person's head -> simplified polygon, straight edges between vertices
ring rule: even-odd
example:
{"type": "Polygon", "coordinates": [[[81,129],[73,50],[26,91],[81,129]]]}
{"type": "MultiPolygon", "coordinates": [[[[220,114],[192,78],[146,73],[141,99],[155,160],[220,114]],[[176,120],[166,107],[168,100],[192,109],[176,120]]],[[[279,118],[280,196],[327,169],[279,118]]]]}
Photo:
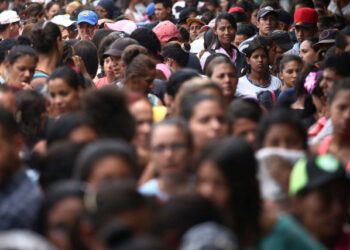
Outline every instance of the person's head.
{"type": "Polygon", "coordinates": [[[137,28],[132,34],[131,32],[130,38],[131,38],[135,39],[138,43],[146,48],[151,56],[158,58],[158,55],[161,50],[161,45],[159,40],[157,36],[151,29],[143,28],[137,28]]]}
{"type": "Polygon", "coordinates": [[[15,95],[11,89],[6,85],[0,85],[0,106],[6,108],[15,114],[16,112],[15,95]]]}
{"type": "Polygon", "coordinates": [[[227,111],[227,115],[230,123],[230,127],[231,135],[237,137],[241,137],[254,148],[256,148],[256,133],[259,121],[262,115],[262,110],[258,103],[253,99],[238,99],[233,101],[232,101],[227,111]]]}
{"type": "Polygon", "coordinates": [[[182,41],[182,36],[181,36],[177,27],[177,26],[170,21],[166,20],[168,21],[163,21],[158,24],[153,30],[154,34],[155,33],[159,40],[161,44],[161,46],[163,46],[167,43],[173,41],[182,41]]]}
{"type": "Polygon", "coordinates": [[[238,25],[238,28],[235,36],[234,45],[237,47],[244,41],[252,36],[256,33],[255,30],[254,26],[251,24],[242,24],[238,25]]]}
{"type": "Polygon", "coordinates": [[[289,149],[302,150],[307,150],[307,135],[305,129],[301,123],[296,116],[291,113],[287,110],[283,109],[279,109],[262,117],[258,127],[257,136],[257,140],[260,148],[264,148],[273,147],[289,149]]]}
{"type": "Polygon", "coordinates": [[[329,248],[333,248],[342,232],[343,225],[346,221],[349,202],[349,181],[342,165],[334,156],[328,155],[321,155],[323,156],[309,157],[300,159],[294,166],[291,173],[289,181],[289,192],[292,198],[291,203],[292,212],[308,232],[317,240],[329,248]]]}
{"type": "Polygon", "coordinates": [[[350,27],[348,26],[347,26],[341,30],[336,40],[336,47],[340,49],[341,49],[342,52],[350,52],[350,27]]]}
{"type": "Polygon", "coordinates": [[[136,133],[133,142],[136,146],[145,149],[149,149],[149,142],[151,127],[153,123],[153,113],[152,106],[148,99],[143,95],[139,93],[133,92],[128,92],[128,107],[130,112],[133,116],[136,122],[136,133]]]}
{"type": "Polygon", "coordinates": [[[323,78],[320,84],[324,92],[325,96],[328,96],[332,88],[336,81],[340,80],[343,78],[348,77],[350,76],[350,72],[348,69],[347,65],[350,65],[350,52],[346,52],[340,54],[329,56],[325,61],[324,65],[323,78]]]}
{"type": "Polygon", "coordinates": [[[130,38],[119,38],[112,43],[104,53],[102,57],[102,59],[109,57],[111,58],[113,67],[114,74],[117,79],[121,79],[123,76],[123,66],[121,58],[123,51],[130,45],[137,44],[139,43],[135,40],[130,38]]]}
{"type": "Polygon", "coordinates": [[[33,44],[33,48],[35,49],[38,54],[43,54],[48,55],[53,53],[57,55],[57,61],[59,60],[63,52],[63,46],[61,32],[59,26],[49,21],[42,23],[37,23],[33,28],[30,34],[30,38],[33,44]]]}
{"type": "Polygon", "coordinates": [[[77,23],[78,33],[81,40],[91,40],[95,32],[98,28],[98,18],[95,12],[94,12],[90,10],[85,10],[80,12],[77,19],[77,23]]]}
{"type": "Polygon", "coordinates": [[[317,61],[317,49],[312,46],[318,42],[318,38],[316,37],[310,37],[305,39],[304,40],[300,45],[300,53],[299,55],[300,57],[303,61],[305,65],[310,65],[317,61]]]}
{"type": "Polygon", "coordinates": [[[290,88],[295,86],[295,82],[300,71],[303,65],[302,59],[298,56],[294,55],[284,55],[280,61],[279,64],[279,77],[287,88],[290,88]]]}
{"type": "Polygon", "coordinates": [[[162,54],[165,60],[165,62],[170,68],[174,72],[187,66],[189,58],[189,53],[183,50],[183,49],[180,44],[176,42],[173,42],[166,45],[162,48],[162,54]]]}
{"type": "Polygon", "coordinates": [[[13,113],[6,109],[0,106],[0,152],[0,184],[3,185],[12,178],[21,165],[21,161],[19,155],[22,149],[23,143],[22,137],[18,126],[15,120],[13,113]]]}
{"type": "Polygon", "coordinates": [[[199,150],[205,146],[208,142],[218,138],[222,137],[226,134],[227,130],[227,124],[222,101],[218,98],[214,96],[210,95],[203,95],[199,94],[185,101],[183,105],[182,112],[182,116],[188,123],[189,129],[192,135],[195,149],[199,150]]]}
{"type": "Polygon", "coordinates": [[[129,90],[141,93],[147,95],[153,87],[153,83],[156,73],[155,65],[153,61],[145,54],[141,54],[139,50],[134,50],[134,52],[127,55],[123,56],[124,60],[128,61],[130,63],[126,66],[125,75],[125,87],[129,90]]]}
{"type": "Polygon", "coordinates": [[[269,51],[267,47],[258,39],[254,39],[245,50],[246,56],[246,61],[249,66],[250,66],[248,70],[251,72],[252,71],[253,71],[260,74],[264,74],[268,73],[269,67],[269,51]]]}
{"type": "Polygon", "coordinates": [[[92,80],[96,75],[98,67],[98,60],[97,49],[95,45],[90,41],[86,40],[82,40],[78,42],[73,46],[73,47],[75,55],[80,56],[84,63],[86,69],[92,80]]]}
{"type": "Polygon", "coordinates": [[[100,0],[97,5],[96,9],[98,14],[104,18],[111,19],[113,19],[114,6],[114,2],[111,0],[100,0]]]}
{"type": "Polygon", "coordinates": [[[258,182],[256,178],[257,172],[257,165],[252,148],[244,140],[237,138],[226,138],[210,144],[202,151],[197,168],[197,177],[196,190],[203,196],[209,199],[218,207],[225,212],[229,212],[231,216],[228,223],[237,235],[240,241],[247,241],[249,236],[250,241],[257,241],[258,234],[260,227],[261,202],[258,182]],[[248,236],[249,233],[254,233],[248,236]]]}
{"type": "Polygon", "coordinates": [[[346,79],[341,80],[335,84],[332,88],[330,93],[328,97],[328,103],[330,106],[330,114],[334,130],[334,134],[338,135],[344,138],[349,138],[350,134],[350,125],[349,127],[350,121],[349,113],[350,103],[349,99],[350,89],[350,82],[349,78],[344,78],[346,79]]]}
{"type": "Polygon", "coordinates": [[[83,80],[82,76],[69,67],[64,66],[58,68],[54,70],[47,80],[49,95],[50,93],[50,99],[54,106],[59,115],[60,114],[71,112],[75,112],[79,110],[79,97],[83,90],[83,80]]]}
{"type": "Polygon", "coordinates": [[[306,38],[315,36],[318,30],[317,25],[318,15],[315,9],[307,7],[302,7],[304,8],[299,8],[294,14],[294,24],[293,24],[295,28],[296,37],[299,43],[303,42],[306,38]]]}
{"type": "Polygon", "coordinates": [[[277,25],[278,30],[281,30],[288,31],[292,22],[292,17],[288,12],[281,8],[281,9],[276,10],[278,18],[278,27],[277,25]]]}
{"type": "Polygon", "coordinates": [[[134,138],[135,130],[135,123],[133,118],[127,108],[126,98],[123,92],[114,86],[109,86],[99,89],[90,89],[85,92],[82,97],[82,110],[95,129],[100,138],[108,138],[121,139],[130,142],[134,138]]]}
{"type": "Polygon", "coordinates": [[[12,10],[6,10],[1,12],[0,17],[0,33],[3,39],[10,38],[15,38],[19,35],[20,29],[20,18],[16,12],[12,10]]]}
{"type": "Polygon", "coordinates": [[[158,20],[162,21],[169,20],[171,17],[172,9],[171,11],[172,4],[171,0],[156,0],[154,1],[155,5],[155,15],[157,19],[158,20]]]}
{"type": "Polygon", "coordinates": [[[227,47],[231,45],[235,38],[235,34],[237,29],[236,22],[232,15],[229,14],[224,12],[225,13],[220,13],[216,18],[215,22],[214,33],[216,37],[216,46],[219,47],[227,47]]]}
{"type": "Polygon", "coordinates": [[[280,56],[286,52],[293,48],[293,43],[290,36],[288,31],[278,30],[274,30],[268,34],[268,38],[269,38],[273,41],[275,41],[276,47],[276,58],[280,56]]]}
{"type": "Polygon", "coordinates": [[[186,175],[188,171],[188,162],[192,144],[190,134],[188,130],[187,125],[184,121],[178,118],[167,118],[155,124],[154,124],[151,131],[150,140],[151,160],[161,177],[181,176],[186,175]]]}
{"type": "Polygon", "coordinates": [[[18,45],[13,47],[7,57],[5,64],[5,68],[8,74],[8,85],[13,86],[17,88],[22,88],[26,85],[31,83],[29,82],[32,80],[38,59],[37,54],[34,49],[29,46],[25,45],[18,45]]]}
{"type": "Polygon", "coordinates": [[[206,68],[206,72],[205,72],[208,77],[219,84],[222,90],[224,97],[229,97],[233,98],[233,97],[235,93],[238,81],[238,77],[235,66],[229,58],[223,55],[221,56],[215,57],[214,59],[209,62],[206,68]]]}
{"type": "Polygon", "coordinates": [[[195,18],[189,17],[186,22],[189,28],[190,40],[192,42],[195,40],[200,33],[201,27],[207,24],[206,23],[201,17],[193,17],[195,18]]]}
{"type": "Polygon", "coordinates": [[[52,1],[48,3],[45,8],[46,16],[48,20],[51,20],[54,16],[60,9],[60,6],[58,2],[52,1]]]}
{"type": "Polygon", "coordinates": [[[294,0],[293,3],[293,4],[295,11],[296,11],[301,8],[305,8],[306,7],[314,9],[315,8],[314,4],[312,0],[294,0]]]}
{"type": "Polygon", "coordinates": [[[196,71],[191,69],[185,68],[186,69],[181,69],[173,73],[166,84],[166,93],[164,98],[165,104],[167,108],[167,112],[169,116],[172,116],[176,113],[175,108],[176,110],[175,103],[175,99],[179,90],[183,83],[193,78],[198,77],[199,77],[199,75],[196,71]]]}
{"type": "Polygon", "coordinates": [[[101,58],[100,51],[102,43],[102,41],[107,39],[110,40],[107,47],[105,44],[102,53],[103,54],[107,48],[109,45],[117,39],[117,37],[111,36],[108,35],[112,33],[115,31],[104,28],[102,29],[98,29],[94,34],[91,40],[96,47],[98,51],[99,55],[99,59],[101,58]],[[111,38],[114,38],[114,40],[109,39],[111,38]]]}
{"type": "Polygon", "coordinates": [[[256,24],[259,29],[259,35],[263,36],[267,36],[269,32],[271,32],[277,28],[278,22],[277,17],[277,13],[272,7],[268,6],[265,7],[259,10],[257,17],[257,22],[256,24]]]}
{"type": "Polygon", "coordinates": [[[40,3],[36,2],[31,2],[24,6],[26,8],[20,12],[20,16],[22,16],[25,21],[29,23],[29,22],[34,23],[41,22],[45,21],[45,12],[44,5],[40,3]]]}

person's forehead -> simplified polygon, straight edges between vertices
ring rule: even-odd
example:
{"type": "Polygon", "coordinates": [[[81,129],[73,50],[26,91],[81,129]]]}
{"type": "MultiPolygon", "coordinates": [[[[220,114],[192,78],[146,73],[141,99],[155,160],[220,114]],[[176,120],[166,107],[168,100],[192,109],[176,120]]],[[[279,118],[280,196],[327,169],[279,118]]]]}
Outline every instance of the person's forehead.
{"type": "Polygon", "coordinates": [[[172,141],[182,141],[185,139],[185,135],[180,127],[174,124],[164,124],[162,125],[154,126],[151,138],[151,143],[158,143],[172,141]],[[165,134],[168,136],[163,136],[165,134]]]}
{"type": "Polygon", "coordinates": [[[259,22],[261,19],[265,19],[265,20],[271,17],[273,18],[277,18],[277,17],[276,13],[272,12],[270,13],[269,13],[265,15],[262,17],[260,17],[259,22]]]}

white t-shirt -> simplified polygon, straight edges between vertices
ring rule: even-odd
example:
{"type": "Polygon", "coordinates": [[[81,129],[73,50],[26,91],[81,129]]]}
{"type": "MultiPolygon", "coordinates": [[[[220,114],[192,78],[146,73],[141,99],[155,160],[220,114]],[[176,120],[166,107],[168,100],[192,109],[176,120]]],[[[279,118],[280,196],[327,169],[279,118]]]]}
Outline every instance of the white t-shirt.
{"type": "Polygon", "coordinates": [[[144,21],[144,17],[142,13],[137,10],[136,12],[130,9],[126,9],[125,14],[132,14],[133,18],[134,18],[136,23],[139,22],[140,22],[144,21]]]}
{"type": "Polygon", "coordinates": [[[248,74],[244,76],[240,77],[238,83],[236,91],[236,96],[244,97],[257,98],[257,94],[263,91],[276,90],[282,87],[282,83],[277,77],[270,75],[270,83],[266,86],[261,86],[255,83],[250,79],[249,80],[248,74]]]}

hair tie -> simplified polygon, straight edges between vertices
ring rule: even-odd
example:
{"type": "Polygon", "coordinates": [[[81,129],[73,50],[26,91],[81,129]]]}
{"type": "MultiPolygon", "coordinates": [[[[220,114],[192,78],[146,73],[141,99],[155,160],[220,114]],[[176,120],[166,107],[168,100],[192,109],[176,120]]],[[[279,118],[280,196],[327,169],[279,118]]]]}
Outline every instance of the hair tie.
{"type": "Polygon", "coordinates": [[[310,72],[307,76],[304,83],[304,87],[310,95],[313,91],[316,86],[317,78],[317,72],[310,72]]]}

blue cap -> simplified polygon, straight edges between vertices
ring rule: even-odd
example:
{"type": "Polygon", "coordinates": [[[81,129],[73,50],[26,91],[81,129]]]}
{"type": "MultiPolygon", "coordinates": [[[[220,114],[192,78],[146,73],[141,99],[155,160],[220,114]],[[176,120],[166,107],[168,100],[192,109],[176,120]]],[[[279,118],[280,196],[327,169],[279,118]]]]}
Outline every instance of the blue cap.
{"type": "Polygon", "coordinates": [[[149,4],[146,9],[146,14],[149,16],[153,15],[155,12],[155,5],[153,2],[149,4]]]}
{"type": "Polygon", "coordinates": [[[93,25],[97,25],[98,21],[98,18],[96,13],[90,10],[85,10],[80,12],[77,19],[77,23],[79,24],[83,22],[89,23],[89,24],[93,25]]]}

